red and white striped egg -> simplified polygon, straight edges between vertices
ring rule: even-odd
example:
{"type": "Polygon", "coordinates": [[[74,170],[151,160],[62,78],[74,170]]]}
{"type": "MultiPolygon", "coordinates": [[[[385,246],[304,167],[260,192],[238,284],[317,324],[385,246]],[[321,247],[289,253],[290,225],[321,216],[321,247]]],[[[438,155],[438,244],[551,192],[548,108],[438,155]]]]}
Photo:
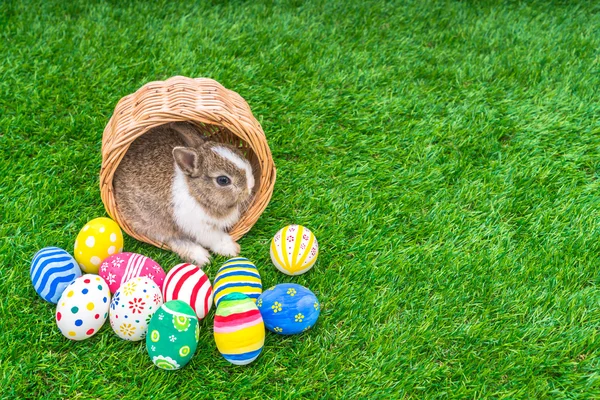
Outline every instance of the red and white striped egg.
{"type": "Polygon", "coordinates": [[[315,235],[306,227],[299,225],[288,225],[280,230],[273,238],[271,242],[270,253],[272,261],[277,269],[287,275],[299,275],[305,273],[313,267],[317,259],[319,251],[318,242],[315,235]]]}
{"type": "Polygon", "coordinates": [[[163,286],[163,295],[165,303],[172,300],[179,300],[183,301],[191,306],[200,320],[204,318],[210,310],[213,302],[213,292],[211,283],[206,274],[198,267],[192,264],[184,263],[174,266],[167,274],[163,286]]]}
{"type": "Polygon", "coordinates": [[[124,252],[107,257],[100,266],[99,270],[99,274],[108,284],[110,291],[114,294],[122,284],[133,278],[138,277],[145,276],[153,280],[160,289],[163,285],[166,274],[160,265],[149,257],[134,253],[124,252]]]}

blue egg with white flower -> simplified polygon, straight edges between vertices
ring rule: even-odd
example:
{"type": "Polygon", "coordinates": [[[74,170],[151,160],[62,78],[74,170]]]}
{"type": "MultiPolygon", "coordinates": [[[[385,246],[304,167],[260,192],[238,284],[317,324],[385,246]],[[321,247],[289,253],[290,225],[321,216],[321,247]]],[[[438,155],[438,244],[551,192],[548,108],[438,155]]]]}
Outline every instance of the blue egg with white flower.
{"type": "Polygon", "coordinates": [[[30,269],[30,275],[34,289],[40,297],[49,302],[56,304],[59,300],[66,287],[77,278],[82,275],[80,267],[73,257],[66,251],[57,247],[46,247],[37,252],[33,258],[30,269]]]}
{"type": "Polygon", "coordinates": [[[317,298],[314,293],[305,287],[297,284],[288,283],[277,285],[263,292],[258,299],[256,304],[260,311],[266,328],[271,331],[283,335],[290,335],[303,332],[313,327],[317,321],[320,313],[321,306],[317,298]]]}

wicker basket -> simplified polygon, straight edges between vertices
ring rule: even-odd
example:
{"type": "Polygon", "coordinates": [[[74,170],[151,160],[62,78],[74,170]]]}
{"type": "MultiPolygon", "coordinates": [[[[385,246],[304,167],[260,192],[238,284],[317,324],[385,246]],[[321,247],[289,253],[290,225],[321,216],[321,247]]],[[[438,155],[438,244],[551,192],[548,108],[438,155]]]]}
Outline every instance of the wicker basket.
{"type": "Polygon", "coordinates": [[[113,178],[115,171],[130,145],[135,139],[153,128],[170,122],[185,121],[192,123],[213,140],[229,143],[240,147],[252,164],[255,174],[255,196],[252,203],[229,233],[236,241],[251,229],[270,201],[276,177],[276,171],[264,132],[244,99],[236,93],[227,89],[212,79],[202,78],[195,79],[178,76],[163,81],[150,82],[134,93],[123,98],[119,101],[111,118],[103,133],[102,146],[102,165],[100,175],[100,186],[102,200],[108,213],[128,234],[137,239],[165,249],[170,249],[166,244],[154,241],[133,231],[129,224],[121,217],[115,200],[113,188],[113,178]]]}

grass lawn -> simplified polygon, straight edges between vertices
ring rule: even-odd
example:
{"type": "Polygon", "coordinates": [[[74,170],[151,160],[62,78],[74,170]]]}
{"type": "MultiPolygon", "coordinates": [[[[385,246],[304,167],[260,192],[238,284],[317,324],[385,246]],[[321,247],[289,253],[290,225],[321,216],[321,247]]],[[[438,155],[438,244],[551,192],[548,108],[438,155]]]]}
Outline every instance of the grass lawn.
{"type": "MultiPolygon", "coordinates": [[[[208,1],[198,5],[175,1],[0,1],[0,397],[133,398],[416,398],[600,398],[600,24],[600,5],[584,1],[397,1],[208,1]],[[107,324],[90,340],[71,343],[60,334],[54,322],[54,307],[37,297],[29,278],[30,259],[39,248],[53,245],[72,251],[76,235],[86,221],[105,214],[99,191],[100,147],[103,130],[118,100],[146,83],[176,75],[211,77],[244,96],[265,130],[279,173],[272,202],[253,229],[240,241],[243,255],[257,262],[265,287],[292,281],[310,288],[322,302],[322,315],[313,331],[287,338],[268,333],[262,355],[248,367],[233,367],[218,354],[212,335],[212,315],[203,321],[197,354],[186,368],[172,374],[154,367],[143,344],[121,341],[107,324]],[[320,240],[321,252],[316,268],[300,277],[286,277],[271,266],[268,243],[276,231],[290,222],[309,226],[320,240]]],[[[125,249],[150,256],[168,269],[180,261],[175,255],[125,237],[125,249]]],[[[206,269],[211,279],[225,258],[217,256],[206,269]]]]}

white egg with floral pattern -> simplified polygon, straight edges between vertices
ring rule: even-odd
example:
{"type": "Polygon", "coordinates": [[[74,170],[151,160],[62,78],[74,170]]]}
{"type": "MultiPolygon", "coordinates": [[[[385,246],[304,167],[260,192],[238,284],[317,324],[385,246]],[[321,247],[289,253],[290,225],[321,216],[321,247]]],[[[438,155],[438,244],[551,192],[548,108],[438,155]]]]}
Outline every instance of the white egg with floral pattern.
{"type": "Polygon", "coordinates": [[[113,330],[120,338],[130,341],[138,341],[145,338],[148,328],[148,324],[153,315],[160,307],[163,303],[163,298],[159,286],[151,279],[147,277],[137,277],[129,280],[121,286],[115,293],[112,299],[109,312],[110,318],[110,324],[113,330]]]}

